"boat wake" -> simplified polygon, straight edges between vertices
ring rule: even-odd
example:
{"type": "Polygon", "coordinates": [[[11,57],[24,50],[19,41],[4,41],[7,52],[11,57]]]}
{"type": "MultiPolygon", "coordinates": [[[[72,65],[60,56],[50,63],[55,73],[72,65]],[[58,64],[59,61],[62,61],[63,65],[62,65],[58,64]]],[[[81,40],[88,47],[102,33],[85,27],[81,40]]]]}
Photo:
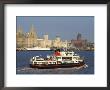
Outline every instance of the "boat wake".
{"type": "Polygon", "coordinates": [[[15,70],[20,71],[31,70],[33,69],[28,67],[24,67],[22,68],[18,68],[15,70]]]}
{"type": "Polygon", "coordinates": [[[62,68],[48,69],[39,69],[35,68],[25,67],[17,68],[16,70],[16,74],[74,74],[75,72],[88,67],[89,66],[85,64],[85,65],[78,67],[66,68],[62,68]]]}

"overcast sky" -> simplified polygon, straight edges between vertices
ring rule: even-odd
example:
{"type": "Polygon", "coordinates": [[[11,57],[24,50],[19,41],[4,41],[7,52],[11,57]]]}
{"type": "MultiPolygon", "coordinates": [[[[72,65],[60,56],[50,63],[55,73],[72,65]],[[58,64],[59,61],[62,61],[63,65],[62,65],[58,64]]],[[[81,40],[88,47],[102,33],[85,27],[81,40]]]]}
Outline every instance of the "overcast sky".
{"type": "Polygon", "coordinates": [[[64,17],[60,16],[17,16],[17,27],[20,26],[23,28],[24,32],[29,32],[30,29],[32,25],[33,24],[35,28],[36,32],[39,38],[40,36],[42,39],[44,34],[48,34],[49,35],[49,39],[53,39],[57,36],[60,36],[62,40],[67,40],[76,39],[78,33],[81,33],[82,34],[82,38],[85,39],[86,39],[91,42],[94,42],[94,17],[92,16],[62,16],[64,17]]]}

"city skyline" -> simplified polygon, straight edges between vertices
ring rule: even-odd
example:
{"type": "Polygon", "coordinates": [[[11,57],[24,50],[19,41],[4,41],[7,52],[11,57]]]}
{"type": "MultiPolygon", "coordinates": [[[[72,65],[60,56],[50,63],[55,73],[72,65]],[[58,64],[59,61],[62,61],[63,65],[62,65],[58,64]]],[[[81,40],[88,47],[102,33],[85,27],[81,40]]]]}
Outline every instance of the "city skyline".
{"type": "Polygon", "coordinates": [[[56,36],[60,36],[62,40],[67,40],[76,39],[77,34],[80,33],[82,34],[82,38],[85,39],[86,39],[91,42],[94,42],[94,17],[92,16],[85,16],[87,17],[83,16],[82,17],[80,16],[64,16],[66,17],[58,16],[33,16],[35,17],[31,16],[17,16],[17,29],[19,26],[22,27],[24,32],[29,32],[32,25],[34,26],[35,30],[35,31],[40,39],[41,38],[42,38],[44,34],[48,34],[49,35],[49,39],[55,39],[56,36]]]}

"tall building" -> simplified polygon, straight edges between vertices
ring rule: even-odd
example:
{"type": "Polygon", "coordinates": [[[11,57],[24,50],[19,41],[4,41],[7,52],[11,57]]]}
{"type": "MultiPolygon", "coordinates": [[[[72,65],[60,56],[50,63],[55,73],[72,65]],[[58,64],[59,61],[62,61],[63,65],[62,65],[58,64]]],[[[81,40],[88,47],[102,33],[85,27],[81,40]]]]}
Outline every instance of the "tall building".
{"type": "Polygon", "coordinates": [[[86,39],[82,39],[80,32],[79,34],[78,32],[77,39],[75,40],[72,39],[71,42],[72,46],[79,49],[85,49],[87,45],[87,40],[86,39]]]}
{"type": "Polygon", "coordinates": [[[16,36],[16,46],[17,48],[21,48],[25,46],[24,45],[25,36],[23,32],[23,28],[22,27],[18,27],[17,29],[16,36]]]}
{"type": "Polygon", "coordinates": [[[77,38],[77,40],[81,40],[81,38],[82,38],[80,33],[78,33],[77,38]]]}
{"type": "Polygon", "coordinates": [[[34,26],[32,25],[30,29],[29,33],[26,33],[25,43],[25,47],[28,47],[29,48],[37,46],[37,36],[34,26]]]}

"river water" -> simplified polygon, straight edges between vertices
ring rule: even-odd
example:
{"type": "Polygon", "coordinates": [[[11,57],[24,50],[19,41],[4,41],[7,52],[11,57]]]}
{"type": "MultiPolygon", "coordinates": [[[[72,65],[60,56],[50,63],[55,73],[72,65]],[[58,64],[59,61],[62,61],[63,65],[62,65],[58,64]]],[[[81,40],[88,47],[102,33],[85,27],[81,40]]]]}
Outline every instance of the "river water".
{"type": "Polygon", "coordinates": [[[48,55],[53,53],[53,51],[16,51],[16,74],[94,74],[94,51],[76,51],[75,53],[79,54],[80,56],[84,57],[85,61],[85,62],[88,67],[84,68],[84,67],[75,68],[77,67],[71,68],[66,68],[50,69],[44,69],[30,68],[29,66],[29,62],[30,58],[37,55],[41,55],[42,57],[46,57],[48,55]]]}

